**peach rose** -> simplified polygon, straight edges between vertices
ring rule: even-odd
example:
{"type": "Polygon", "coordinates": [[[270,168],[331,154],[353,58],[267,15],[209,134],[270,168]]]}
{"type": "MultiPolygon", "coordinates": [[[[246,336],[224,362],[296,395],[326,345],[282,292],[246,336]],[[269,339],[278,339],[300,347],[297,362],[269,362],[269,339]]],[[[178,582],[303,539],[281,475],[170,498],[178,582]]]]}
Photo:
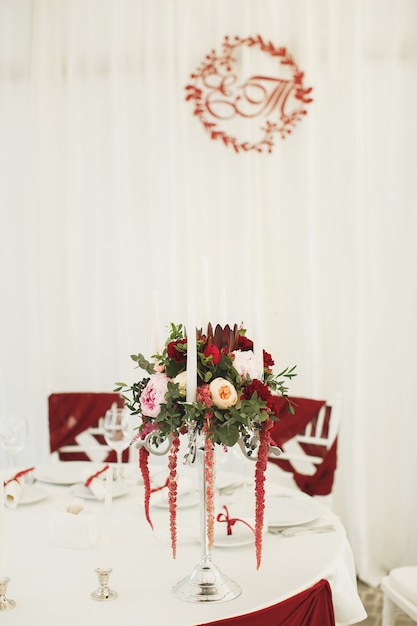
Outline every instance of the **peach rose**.
{"type": "Polygon", "coordinates": [[[237,400],[237,392],[234,386],[228,381],[222,377],[218,377],[213,380],[209,385],[213,403],[215,406],[221,409],[226,409],[236,404],[237,400]]]}

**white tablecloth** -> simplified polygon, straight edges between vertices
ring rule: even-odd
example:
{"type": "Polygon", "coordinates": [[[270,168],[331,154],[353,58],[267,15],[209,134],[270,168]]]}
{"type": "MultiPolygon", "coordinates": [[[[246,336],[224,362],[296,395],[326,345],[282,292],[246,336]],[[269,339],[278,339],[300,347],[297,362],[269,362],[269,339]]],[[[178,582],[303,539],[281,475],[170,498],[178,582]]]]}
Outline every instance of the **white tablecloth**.
{"type": "MultiPolygon", "coordinates": [[[[99,586],[95,568],[99,567],[102,552],[99,541],[90,549],[73,549],[55,545],[51,540],[51,521],[56,511],[64,509],[71,499],[71,487],[37,483],[48,494],[44,500],[30,504],[21,504],[14,510],[6,508],[4,517],[6,575],[11,577],[6,596],[16,602],[15,609],[1,613],[2,622],[8,626],[27,626],[31,624],[70,626],[81,624],[144,626],[191,626],[250,612],[278,602],[304,590],[322,578],[328,579],[332,589],[336,621],[341,626],[355,623],[367,617],[357,592],[354,564],[351,549],[339,519],[323,506],[321,520],[334,523],[337,530],[328,533],[308,534],[286,538],[266,533],[264,537],[262,565],[257,572],[254,544],[231,548],[213,547],[212,559],[222,572],[241,586],[243,594],[230,602],[211,604],[195,604],[179,600],[172,594],[172,586],[191,572],[200,559],[200,547],[198,541],[181,541],[182,528],[199,527],[199,506],[178,510],[179,541],[176,560],[172,558],[168,535],[168,509],[152,507],[152,515],[155,531],[151,530],[145,519],[143,509],[143,487],[138,484],[132,485],[126,495],[113,499],[111,524],[110,563],[113,570],[110,577],[110,587],[118,593],[118,598],[112,601],[96,602],[89,595],[99,586]]],[[[97,525],[101,529],[104,506],[102,502],[86,500],[84,513],[96,517],[97,525]]],[[[269,477],[267,490],[273,484],[269,477]]]]}

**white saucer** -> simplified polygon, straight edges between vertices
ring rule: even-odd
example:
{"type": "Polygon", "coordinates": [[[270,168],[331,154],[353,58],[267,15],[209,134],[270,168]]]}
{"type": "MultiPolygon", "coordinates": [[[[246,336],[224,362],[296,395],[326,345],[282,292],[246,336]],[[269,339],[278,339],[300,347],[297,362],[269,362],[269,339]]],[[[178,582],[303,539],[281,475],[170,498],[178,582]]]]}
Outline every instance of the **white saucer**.
{"type": "Polygon", "coordinates": [[[103,467],[103,463],[99,464],[86,461],[68,461],[64,462],[56,463],[35,468],[34,473],[34,478],[41,482],[58,485],[72,485],[80,481],[82,477],[82,472],[87,468],[92,474],[94,473],[103,467]]]}
{"type": "MultiPolygon", "coordinates": [[[[255,539],[254,531],[252,530],[242,522],[237,522],[232,526],[232,535],[227,535],[227,524],[215,521],[215,527],[214,546],[217,547],[227,548],[240,547],[254,543],[255,539]]],[[[255,519],[244,519],[252,526],[253,530],[255,527],[255,519]]],[[[265,531],[265,525],[264,527],[264,533],[265,531]]]]}
{"type": "Polygon", "coordinates": [[[35,485],[25,485],[22,490],[19,500],[19,504],[30,504],[38,502],[46,498],[48,494],[44,489],[35,485]]]}
{"type": "MultiPolygon", "coordinates": [[[[93,493],[90,488],[85,486],[84,483],[78,483],[73,485],[71,489],[71,493],[74,497],[78,497],[91,500],[97,500],[96,496],[93,493]]],[[[128,492],[128,488],[125,484],[115,481],[114,480],[112,487],[112,497],[115,498],[120,497],[124,495],[128,492]]]]}
{"type": "MultiPolygon", "coordinates": [[[[195,506],[199,504],[200,500],[199,492],[194,490],[183,493],[179,493],[176,498],[177,508],[179,509],[190,508],[195,506]]],[[[154,506],[158,508],[169,509],[169,504],[167,495],[167,491],[166,489],[160,492],[156,492],[151,495],[151,506],[154,506]]]]}

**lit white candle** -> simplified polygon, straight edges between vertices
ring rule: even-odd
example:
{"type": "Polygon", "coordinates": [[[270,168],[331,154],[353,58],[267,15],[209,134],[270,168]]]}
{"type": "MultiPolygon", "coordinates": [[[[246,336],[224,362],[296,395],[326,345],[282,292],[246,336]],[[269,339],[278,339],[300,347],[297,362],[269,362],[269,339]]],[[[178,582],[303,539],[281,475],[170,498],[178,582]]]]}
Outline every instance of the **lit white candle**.
{"type": "Polygon", "coordinates": [[[5,542],[4,539],[5,526],[4,521],[4,501],[5,497],[4,492],[4,483],[2,475],[0,475],[0,580],[3,580],[5,577],[4,549],[5,542]]]}
{"type": "Polygon", "coordinates": [[[101,569],[109,569],[110,565],[109,560],[109,548],[110,544],[111,522],[112,497],[113,485],[113,468],[111,466],[106,472],[105,494],[104,503],[103,525],[102,544],[101,542],[102,550],[102,560],[101,569]]]}
{"type": "Polygon", "coordinates": [[[263,335],[263,316],[261,300],[259,295],[257,294],[254,301],[254,334],[253,339],[254,345],[253,349],[260,380],[263,380],[263,362],[264,364],[263,355],[264,344],[263,335]]]}
{"type": "Polygon", "coordinates": [[[152,338],[153,344],[152,349],[154,354],[158,353],[160,349],[159,328],[159,315],[158,292],[153,290],[152,297],[152,338]]]}
{"type": "Polygon", "coordinates": [[[196,333],[195,304],[195,299],[191,296],[188,303],[187,334],[187,353],[186,386],[186,401],[192,403],[196,401],[197,375],[197,356],[196,333]]]}

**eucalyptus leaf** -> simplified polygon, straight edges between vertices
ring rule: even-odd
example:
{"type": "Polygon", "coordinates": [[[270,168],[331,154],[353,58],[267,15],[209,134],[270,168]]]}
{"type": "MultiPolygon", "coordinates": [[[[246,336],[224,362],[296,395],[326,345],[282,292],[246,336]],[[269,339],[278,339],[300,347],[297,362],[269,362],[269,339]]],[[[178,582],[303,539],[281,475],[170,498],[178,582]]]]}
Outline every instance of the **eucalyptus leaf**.
{"type": "Polygon", "coordinates": [[[220,442],[227,446],[232,446],[237,443],[240,435],[238,427],[234,424],[225,424],[220,427],[217,432],[220,442]]]}

